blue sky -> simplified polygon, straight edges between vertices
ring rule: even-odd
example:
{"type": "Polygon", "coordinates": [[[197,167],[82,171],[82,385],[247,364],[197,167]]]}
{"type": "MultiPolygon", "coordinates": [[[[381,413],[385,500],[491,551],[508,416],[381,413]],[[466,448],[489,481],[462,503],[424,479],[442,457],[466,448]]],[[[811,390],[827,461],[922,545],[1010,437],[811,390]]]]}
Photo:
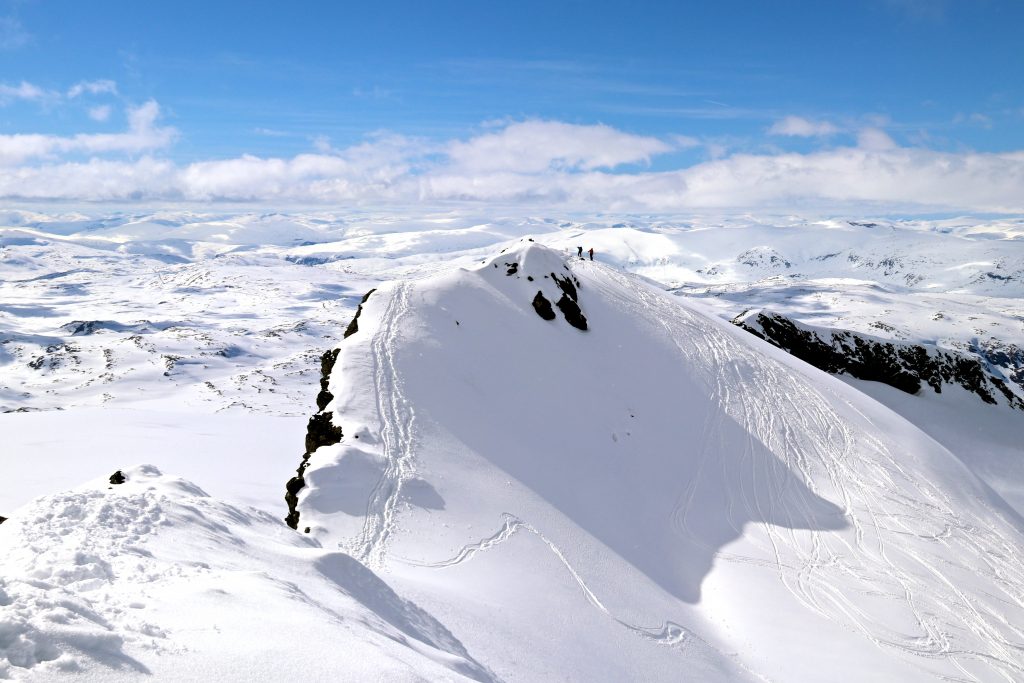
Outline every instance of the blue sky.
{"type": "MultiPolygon", "coordinates": [[[[622,133],[666,142],[651,154],[615,157],[600,173],[672,172],[736,155],[812,154],[842,147],[902,148],[954,155],[1024,150],[1024,3],[1015,0],[863,0],[859,2],[641,2],[501,2],[247,3],[0,0],[0,133],[12,145],[26,143],[15,135],[36,134],[67,140],[79,135],[126,135],[130,112],[151,103],[144,131],[130,140],[48,144],[44,152],[11,156],[33,168],[98,159],[136,161],[144,157],[178,166],[246,156],[288,159],[307,153],[336,155],[386,132],[440,147],[412,152],[414,172],[451,145],[520,121],[551,121],[585,127],[601,125],[622,133]]],[[[595,171],[597,165],[561,160],[560,171],[595,171]]]]}

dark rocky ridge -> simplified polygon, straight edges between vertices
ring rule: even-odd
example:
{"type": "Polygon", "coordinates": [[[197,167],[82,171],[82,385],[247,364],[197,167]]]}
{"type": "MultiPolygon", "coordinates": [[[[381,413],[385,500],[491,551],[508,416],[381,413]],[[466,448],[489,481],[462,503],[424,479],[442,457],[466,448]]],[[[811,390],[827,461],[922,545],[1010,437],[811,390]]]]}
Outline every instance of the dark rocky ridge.
{"type": "Polygon", "coordinates": [[[376,290],[375,288],[370,290],[363,296],[352,320],[347,327],[342,338],[347,338],[358,331],[358,320],[362,311],[362,306],[376,290]]]}
{"type": "MultiPolygon", "coordinates": [[[[584,332],[588,329],[587,320],[579,305],[579,295],[578,290],[582,287],[580,282],[563,261],[562,268],[568,273],[560,277],[556,272],[544,273],[538,269],[530,274],[525,272],[526,268],[517,260],[500,262],[505,268],[505,275],[518,279],[524,275],[529,282],[535,281],[535,275],[541,280],[550,278],[559,288],[561,295],[553,306],[550,299],[545,295],[543,290],[538,290],[531,303],[536,313],[545,321],[556,320],[555,307],[561,312],[565,320],[572,326],[584,332]]],[[[500,263],[494,262],[493,267],[498,268],[500,263]]],[[[507,247],[499,253],[504,254],[508,251],[507,247]]],[[[534,242],[532,238],[523,241],[534,242]]]]}
{"type": "MultiPolygon", "coordinates": [[[[321,359],[320,391],[317,396],[316,401],[318,411],[309,418],[305,440],[305,450],[295,476],[287,482],[285,498],[289,511],[284,521],[293,529],[297,529],[300,515],[297,507],[299,491],[305,486],[304,473],[309,464],[309,456],[319,448],[339,443],[343,437],[342,429],[332,423],[331,414],[323,411],[334,398],[328,389],[331,375],[340,352],[340,347],[324,352],[321,359]]],[[[347,327],[343,339],[347,338],[358,332],[358,319],[362,312],[362,307],[376,290],[372,288],[362,299],[352,320],[347,327]]]]}
{"type": "Polygon", "coordinates": [[[970,344],[969,350],[984,358],[987,363],[999,369],[1006,378],[1024,389],[1024,350],[1014,344],[1006,344],[993,339],[970,344]]]}
{"type": "Polygon", "coordinates": [[[329,378],[341,349],[333,349],[325,352],[321,357],[321,370],[320,387],[321,389],[316,398],[316,404],[319,411],[323,411],[326,407],[333,399],[333,395],[328,391],[329,378]]]}
{"type": "Polygon", "coordinates": [[[563,293],[556,305],[567,322],[574,327],[585,332],[588,328],[587,319],[583,314],[578,304],[578,295],[577,286],[580,282],[573,276],[560,278],[555,273],[551,273],[551,277],[559,287],[563,293]]]}
{"type": "Polygon", "coordinates": [[[999,404],[999,397],[1012,408],[1024,410],[1024,401],[1008,387],[1001,373],[982,358],[964,353],[940,349],[932,345],[903,343],[881,340],[847,330],[809,327],[774,312],[757,311],[743,313],[732,321],[736,325],[822,370],[834,374],[846,374],[859,379],[881,382],[911,394],[918,394],[926,384],[939,394],[945,384],[958,385],[977,395],[984,403],[999,404]]]}

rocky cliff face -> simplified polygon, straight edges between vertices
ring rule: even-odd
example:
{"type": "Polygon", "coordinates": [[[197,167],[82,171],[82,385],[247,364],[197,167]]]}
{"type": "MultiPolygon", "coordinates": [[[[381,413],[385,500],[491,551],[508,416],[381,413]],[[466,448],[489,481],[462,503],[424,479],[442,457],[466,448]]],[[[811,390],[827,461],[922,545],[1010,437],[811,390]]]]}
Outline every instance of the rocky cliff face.
{"type": "Polygon", "coordinates": [[[1008,377],[1001,368],[1011,366],[1020,350],[997,348],[971,353],[941,349],[933,345],[895,342],[875,338],[852,331],[808,326],[774,312],[756,310],[745,312],[732,321],[736,325],[822,370],[834,374],[846,374],[859,379],[881,382],[911,394],[917,394],[927,386],[939,394],[945,385],[958,385],[971,392],[988,404],[1005,404],[1024,411],[1024,400],[1008,384],[1008,380],[1013,382],[1020,373],[1008,377]]]}
{"type": "MultiPolygon", "coordinates": [[[[319,447],[339,443],[343,437],[342,429],[332,423],[331,412],[324,412],[334,397],[328,389],[331,374],[341,349],[336,348],[325,352],[321,357],[320,391],[316,397],[317,412],[310,417],[305,438],[305,450],[295,476],[287,482],[285,498],[289,511],[284,521],[293,529],[298,529],[300,513],[297,509],[298,493],[305,485],[304,475],[310,455],[319,447]]],[[[362,299],[352,320],[347,327],[344,334],[345,339],[358,332],[358,322],[363,306],[375,290],[370,290],[362,299]]]]}

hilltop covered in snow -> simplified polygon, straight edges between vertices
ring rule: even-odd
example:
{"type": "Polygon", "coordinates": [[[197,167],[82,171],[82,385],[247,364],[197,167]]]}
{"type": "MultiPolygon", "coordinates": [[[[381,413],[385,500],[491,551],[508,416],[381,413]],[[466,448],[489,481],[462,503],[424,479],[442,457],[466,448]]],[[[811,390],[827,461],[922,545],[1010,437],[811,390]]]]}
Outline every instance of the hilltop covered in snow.
{"type": "Polygon", "coordinates": [[[885,221],[742,218],[494,218],[455,212],[410,218],[382,215],[46,215],[10,211],[0,232],[0,402],[2,423],[0,516],[0,676],[27,677],[79,671],[99,680],[151,674],[179,679],[368,676],[437,680],[680,680],[835,680],[836,673],[889,680],[1013,680],[1023,675],[1024,576],[1016,559],[1024,548],[1024,464],[1018,456],[1024,416],[993,381],[1020,397],[1024,341],[1024,224],[1017,220],[885,221]],[[844,368],[816,369],[779,338],[774,346],[729,321],[768,310],[836,350],[858,339],[970,361],[982,372],[995,404],[958,382],[895,388],[844,368]],[[576,259],[576,246],[594,247],[597,261],[576,259]],[[204,490],[137,461],[196,480],[204,490]],[[124,469],[124,484],[108,482],[114,469],[124,469]]]}
{"type": "Polygon", "coordinates": [[[838,671],[901,680],[960,675],[1016,677],[1022,670],[1015,614],[1023,577],[1012,558],[1024,545],[1019,516],[946,449],[865,396],[743,332],[606,265],[565,257],[530,240],[474,268],[377,289],[362,306],[358,332],[343,341],[326,386],[331,397],[319,419],[329,419],[337,444],[323,443],[304,461],[296,526],[329,547],[338,547],[388,574],[425,604],[448,608],[456,631],[499,673],[531,679],[558,661],[581,678],[728,679],[754,673],[771,679],[832,680],[838,671]],[[537,310],[533,300],[566,295],[567,281],[588,324],[584,330],[537,310]],[[479,631],[481,607],[530,619],[502,619],[500,640],[479,631]],[[518,654],[529,649],[539,657],[525,665],[518,654]]]}

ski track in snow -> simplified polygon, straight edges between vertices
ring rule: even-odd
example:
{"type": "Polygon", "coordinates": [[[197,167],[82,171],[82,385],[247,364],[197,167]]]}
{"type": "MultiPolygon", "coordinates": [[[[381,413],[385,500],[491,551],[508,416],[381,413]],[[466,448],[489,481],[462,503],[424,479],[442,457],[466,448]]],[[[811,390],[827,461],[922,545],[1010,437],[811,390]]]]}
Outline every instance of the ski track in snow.
{"type": "MultiPolygon", "coordinates": [[[[644,283],[607,265],[571,260],[572,268],[594,276],[586,280],[625,307],[639,301],[672,338],[702,338],[705,345],[676,345],[684,354],[700,356],[695,366],[715,368],[717,373],[706,378],[723,410],[706,424],[698,442],[701,454],[700,468],[672,515],[678,533],[691,536],[686,519],[701,472],[721,462],[715,441],[724,414],[742,424],[750,437],[742,461],[756,473],[755,438],[764,443],[813,493],[839,502],[851,526],[849,534],[794,528],[814,514],[809,508],[781,509],[774,505],[785,493],[780,481],[749,482],[768,491],[763,497],[750,490],[737,490],[727,503],[753,519],[778,519],[784,513],[790,523],[780,526],[765,522],[750,537],[770,559],[719,551],[718,560],[759,565],[776,572],[781,583],[803,607],[859,632],[879,647],[918,657],[949,659],[963,674],[962,681],[982,681],[967,665],[980,662],[1007,682],[1024,677],[1018,654],[1024,647],[1024,632],[997,609],[1004,602],[1024,608],[1024,571],[1017,560],[1023,551],[996,528],[964,518],[923,472],[909,473],[878,438],[855,442],[850,428],[817,391],[767,356],[724,335],[714,324],[650,290],[644,283]],[[899,632],[834,584],[857,582],[862,596],[878,596],[904,605],[917,633],[899,632]],[[955,573],[980,570],[1001,590],[990,605],[977,604],[957,588],[955,573]],[[965,646],[962,634],[943,632],[942,623],[963,624],[974,645],[965,646]],[[964,556],[984,558],[983,569],[955,563],[961,548],[964,556]],[[795,433],[825,433],[830,437],[820,444],[797,440],[795,433]],[[928,515],[921,515],[907,490],[929,501],[928,515]],[[928,527],[935,518],[943,520],[933,532],[922,534],[914,530],[928,527]],[[627,290],[629,296],[602,284],[602,277],[627,290]],[[1005,549],[998,556],[985,551],[988,546],[1005,549]],[[828,481],[827,491],[815,482],[828,481]],[[790,421],[775,419],[785,413],[790,421]],[[906,568],[908,558],[916,571],[906,568]]],[[[409,284],[396,284],[372,343],[375,385],[386,468],[368,502],[365,527],[350,551],[373,567],[386,564],[388,540],[395,528],[402,486],[412,475],[414,413],[402,394],[394,356],[399,321],[408,310],[409,284]]],[[[465,546],[450,558],[432,563],[392,558],[410,565],[441,569],[461,564],[525,531],[541,539],[565,567],[587,599],[597,610],[638,635],[670,646],[681,646],[689,638],[704,640],[670,620],[655,628],[632,624],[611,613],[555,544],[536,528],[508,512],[497,533],[465,546]]]]}
{"type": "MultiPolygon", "coordinates": [[[[782,583],[801,604],[829,618],[852,627],[879,646],[922,657],[947,658],[962,671],[966,681],[981,680],[964,665],[973,659],[1008,681],[1021,680],[1024,670],[1019,662],[1024,643],[1024,632],[997,608],[1001,602],[1024,608],[1024,570],[1019,560],[1024,551],[993,526],[964,518],[922,471],[908,472],[878,438],[855,444],[850,429],[819,394],[805,382],[780,369],[777,362],[721,334],[711,322],[671,304],[632,278],[605,266],[585,264],[631,291],[650,312],[648,319],[658,321],[674,339],[673,323],[689,327],[687,338],[704,338],[706,345],[678,346],[686,354],[701,354],[704,367],[718,368],[717,375],[709,378],[726,413],[769,447],[814,493],[840,501],[852,526],[853,548],[843,534],[785,529],[766,522],[759,527],[782,583]],[[904,604],[919,634],[897,632],[832,585],[833,578],[840,582],[856,579],[865,595],[879,595],[904,604]],[[958,589],[954,571],[983,573],[1001,591],[989,606],[976,603],[958,589]],[[795,441],[792,426],[775,420],[780,413],[800,422],[800,432],[830,434],[826,443],[795,441]],[[962,624],[974,637],[975,647],[963,647],[963,637],[940,630],[940,623],[962,624]],[[928,515],[920,514],[905,489],[929,501],[928,515]],[[968,567],[955,562],[958,557],[982,557],[985,567],[968,567]],[[736,359],[745,359],[754,376],[740,372],[736,359]],[[942,520],[933,533],[921,534],[917,530],[930,527],[935,519],[942,520]],[[886,571],[875,571],[858,557],[868,558],[886,571]],[[830,491],[821,491],[815,480],[827,479],[830,491]],[[993,547],[1005,550],[998,555],[984,549],[993,547]],[[918,571],[907,570],[907,558],[918,571]]],[[[759,508],[759,497],[738,490],[729,505],[744,505],[754,518],[770,519],[780,510],[759,508]]],[[[707,424],[701,439],[702,468],[715,466],[717,424],[707,424]]],[[[686,534],[689,497],[684,495],[673,518],[679,532],[686,534]]],[[[764,563],[759,559],[722,552],[717,556],[724,561],[764,563]]],[[[778,483],[768,481],[767,501],[780,500],[778,483]]],[[[802,510],[789,510],[790,519],[799,520],[802,510]]],[[[613,288],[605,288],[605,295],[618,296],[613,288]]],[[[751,459],[752,443],[743,456],[751,459]]]]}
{"type": "Polygon", "coordinates": [[[374,369],[373,373],[385,469],[369,497],[363,531],[349,549],[349,553],[373,568],[384,564],[388,540],[394,530],[403,486],[412,476],[414,410],[404,397],[394,358],[400,320],[408,309],[408,283],[398,283],[389,297],[379,328],[371,343],[374,369]]]}
{"type": "Polygon", "coordinates": [[[596,595],[558,546],[539,530],[510,513],[504,513],[504,521],[501,527],[495,534],[464,546],[451,558],[434,562],[423,562],[403,558],[398,560],[405,564],[432,569],[444,569],[456,566],[473,559],[477,554],[496,548],[522,531],[528,532],[542,541],[565,568],[585,596],[588,602],[609,618],[638,635],[663,645],[683,647],[688,639],[695,639],[711,647],[708,643],[692,632],[673,621],[666,621],[657,627],[648,627],[636,625],[615,616],[596,595]]]}

